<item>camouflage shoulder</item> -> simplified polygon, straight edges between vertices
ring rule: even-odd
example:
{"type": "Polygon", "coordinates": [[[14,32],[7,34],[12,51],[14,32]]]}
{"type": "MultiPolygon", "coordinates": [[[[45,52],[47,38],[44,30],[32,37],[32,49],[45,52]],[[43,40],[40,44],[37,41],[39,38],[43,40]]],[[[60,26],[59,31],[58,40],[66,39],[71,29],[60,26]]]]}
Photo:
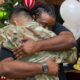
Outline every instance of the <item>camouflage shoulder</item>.
{"type": "Polygon", "coordinates": [[[27,25],[28,29],[29,27],[34,29],[35,28],[40,26],[38,22],[34,21],[33,21],[27,25]]]}
{"type": "Polygon", "coordinates": [[[11,29],[15,26],[11,24],[8,25],[2,28],[2,30],[6,30],[11,28],[11,29]]]}
{"type": "Polygon", "coordinates": [[[13,27],[15,25],[10,24],[9,25],[2,27],[4,28],[13,27]]]}
{"type": "Polygon", "coordinates": [[[40,26],[40,24],[38,22],[34,21],[30,22],[33,24],[31,25],[36,25],[40,26]]]}

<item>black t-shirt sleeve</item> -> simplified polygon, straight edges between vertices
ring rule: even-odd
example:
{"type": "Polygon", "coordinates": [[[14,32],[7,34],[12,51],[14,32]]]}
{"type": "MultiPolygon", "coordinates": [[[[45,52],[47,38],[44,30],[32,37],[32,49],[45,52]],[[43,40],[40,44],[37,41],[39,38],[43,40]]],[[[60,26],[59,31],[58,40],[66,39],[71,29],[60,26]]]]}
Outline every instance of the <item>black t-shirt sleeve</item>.
{"type": "Polygon", "coordinates": [[[65,27],[60,24],[61,23],[56,23],[53,27],[53,32],[56,32],[54,33],[59,34],[61,32],[66,31],[70,31],[65,27]]]}

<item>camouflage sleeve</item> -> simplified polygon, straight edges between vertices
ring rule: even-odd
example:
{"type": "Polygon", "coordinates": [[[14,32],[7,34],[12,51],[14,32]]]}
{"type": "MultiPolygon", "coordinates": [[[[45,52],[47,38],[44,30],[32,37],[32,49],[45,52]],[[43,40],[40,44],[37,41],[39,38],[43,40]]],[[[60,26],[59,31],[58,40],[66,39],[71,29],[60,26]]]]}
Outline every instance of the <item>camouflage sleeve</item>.
{"type": "Polygon", "coordinates": [[[0,47],[2,43],[5,39],[3,33],[3,28],[0,28],[0,47]]]}
{"type": "Polygon", "coordinates": [[[43,35],[49,36],[49,38],[57,35],[53,32],[54,31],[48,30],[46,29],[41,26],[36,22],[35,21],[33,22],[32,23],[27,25],[27,29],[28,28],[32,30],[34,34],[43,35]]]}
{"type": "Polygon", "coordinates": [[[2,28],[0,28],[0,46],[6,39],[4,32],[6,33],[7,29],[8,29],[9,25],[6,26],[2,28]]]}

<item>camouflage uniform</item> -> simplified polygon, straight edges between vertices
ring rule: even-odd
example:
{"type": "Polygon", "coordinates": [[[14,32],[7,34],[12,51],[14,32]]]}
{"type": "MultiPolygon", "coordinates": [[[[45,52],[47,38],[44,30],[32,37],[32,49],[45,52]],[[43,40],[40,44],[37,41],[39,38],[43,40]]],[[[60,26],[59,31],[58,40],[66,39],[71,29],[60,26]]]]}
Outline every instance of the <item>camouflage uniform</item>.
{"type": "MultiPolygon", "coordinates": [[[[16,48],[22,44],[23,43],[19,40],[20,38],[29,37],[36,41],[39,40],[41,40],[53,37],[54,36],[56,36],[56,34],[51,31],[45,29],[40,26],[39,25],[37,22],[31,22],[31,24],[26,25],[28,26],[22,27],[24,26],[19,26],[9,25],[5,27],[0,30],[0,41],[2,46],[11,50],[15,49],[16,48]]],[[[73,63],[76,59],[77,58],[76,55],[76,50],[74,47],[73,49],[66,51],[40,51],[31,56],[27,56],[27,57],[21,59],[22,61],[33,62],[44,63],[47,59],[51,58],[56,57],[57,60],[56,63],[66,62],[69,63],[73,63]]],[[[31,78],[21,79],[16,79],[17,80],[59,80],[58,77],[59,76],[52,76],[43,74],[41,75],[37,75],[33,78],[29,77],[31,78]]],[[[14,80],[14,79],[10,79],[10,80],[14,80]]]]}

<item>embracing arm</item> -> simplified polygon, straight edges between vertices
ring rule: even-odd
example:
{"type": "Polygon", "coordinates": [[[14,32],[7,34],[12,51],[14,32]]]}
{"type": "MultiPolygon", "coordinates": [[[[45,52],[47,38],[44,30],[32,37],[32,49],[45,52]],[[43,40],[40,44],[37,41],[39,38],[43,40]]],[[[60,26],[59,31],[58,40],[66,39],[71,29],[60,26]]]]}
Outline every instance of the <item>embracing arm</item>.
{"type": "Polygon", "coordinates": [[[52,38],[46,40],[38,41],[37,44],[39,44],[39,49],[42,50],[49,50],[58,51],[62,51],[67,50],[75,46],[76,42],[74,37],[72,33],[73,32],[71,32],[65,27],[58,23],[57,23],[53,26],[53,30],[57,35],[58,33],[58,35],[52,38]]]}
{"type": "Polygon", "coordinates": [[[75,46],[76,45],[76,41],[73,35],[70,31],[62,31],[59,35],[55,36],[55,37],[44,40],[34,41],[33,40],[29,40],[21,46],[18,48],[14,50],[14,54],[16,58],[21,58],[28,55],[31,55],[37,52],[37,51],[46,50],[59,51],[63,51],[68,50],[75,46]]]}
{"type": "Polygon", "coordinates": [[[10,61],[12,62],[8,62],[4,63],[6,64],[2,63],[0,72],[4,75],[8,77],[9,78],[24,78],[37,75],[37,74],[41,74],[42,72],[42,65],[37,63],[31,63],[19,61],[10,61]],[[2,69],[2,73],[1,71],[2,69]]]}
{"type": "Polygon", "coordinates": [[[39,47],[38,46],[39,50],[49,50],[60,51],[67,50],[75,46],[76,42],[74,37],[72,33],[68,31],[64,31],[62,32],[58,35],[52,38],[45,40],[37,41],[37,43],[39,47]]]}
{"type": "MultiPolygon", "coordinates": [[[[0,73],[1,73],[9,78],[24,78],[37,75],[39,74],[43,74],[44,73],[42,69],[42,64],[37,63],[33,63],[25,62],[16,60],[14,61],[9,60],[11,61],[8,60],[11,58],[8,58],[0,62],[0,73]]],[[[56,64],[54,59],[49,59],[45,62],[48,66],[48,68],[49,68],[47,73],[46,74],[52,75],[56,75],[58,72],[58,64],[56,64]],[[54,70],[53,68],[54,66],[54,70]]]]}

